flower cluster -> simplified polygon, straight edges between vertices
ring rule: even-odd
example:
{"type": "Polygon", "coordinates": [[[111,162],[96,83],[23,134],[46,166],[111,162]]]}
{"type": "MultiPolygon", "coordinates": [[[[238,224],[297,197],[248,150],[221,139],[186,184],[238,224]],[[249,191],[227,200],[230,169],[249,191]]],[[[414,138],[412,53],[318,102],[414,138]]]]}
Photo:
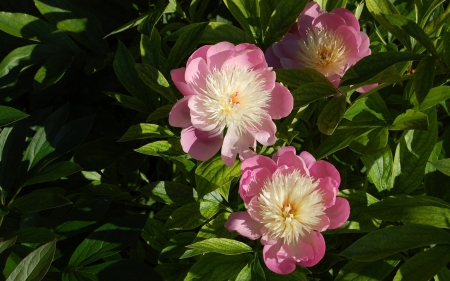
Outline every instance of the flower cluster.
{"type": "Polygon", "coordinates": [[[236,212],[231,214],[225,226],[230,231],[235,231],[248,238],[254,240],[261,237],[261,242],[264,246],[263,254],[265,262],[269,269],[277,273],[284,274],[292,272],[298,264],[302,266],[313,266],[323,258],[325,251],[325,243],[321,232],[327,229],[333,229],[339,227],[348,219],[350,208],[347,200],[336,196],[340,182],[340,175],[334,166],[328,162],[322,160],[318,161],[308,152],[303,152],[296,156],[295,147],[288,146],[278,150],[271,159],[265,156],[255,156],[245,160],[241,167],[242,175],[239,188],[241,197],[248,207],[247,211],[236,212]]]}

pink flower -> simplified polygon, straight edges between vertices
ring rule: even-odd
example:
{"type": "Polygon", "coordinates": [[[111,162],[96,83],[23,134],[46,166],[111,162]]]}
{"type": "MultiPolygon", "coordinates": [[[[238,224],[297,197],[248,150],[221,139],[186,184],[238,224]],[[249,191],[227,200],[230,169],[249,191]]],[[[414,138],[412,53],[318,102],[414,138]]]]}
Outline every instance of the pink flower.
{"type": "Polygon", "coordinates": [[[308,152],[303,152],[297,157],[294,147],[288,146],[278,150],[271,159],[265,156],[255,156],[244,161],[241,168],[242,176],[240,183],[240,195],[246,204],[248,210],[232,213],[224,226],[230,231],[235,231],[248,238],[254,240],[261,237],[261,242],[264,246],[263,253],[265,263],[270,270],[280,274],[287,274],[293,271],[297,264],[303,266],[312,266],[318,263],[324,255],[326,246],[321,232],[339,227],[348,219],[350,208],[347,200],[336,196],[340,182],[340,175],[334,166],[328,162],[322,160],[318,161],[308,152]]]}
{"type": "MultiPolygon", "coordinates": [[[[298,21],[282,39],[268,48],[265,55],[269,65],[275,68],[313,68],[325,75],[336,88],[339,84],[342,76],[348,68],[356,63],[362,58],[369,55],[371,51],[369,47],[370,42],[368,37],[365,33],[361,32],[359,23],[355,16],[349,11],[343,8],[335,9],[329,13],[321,9],[318,4],[314,2],[309,2],[299,16],[298,21]]],[[[366,91],[377,85],[368,85],[361,89],[357,89],[361,92],[366,91]]]]}
{"type": "Polygon", "coordinates": [[[243,159],[255,155],[256,141],[264,145],[273,145],[276,140],[276,127],[272,119],[279,119],[288,115],[293,110],[293,98],[288,89],[275,81],[275,73],[267,64],[262,51],[253,44],[240,44],[236,46],[227,42],[222,42],[217,44],[204,46],[195,51],[189,58],[185,67],[172,70],[171,75],[173,81],[184,97],[175,104],[170,113],[169,118],[170,125],[183,128],[181,135],[181,143],[184,151],[196,159],[206,161],[216,154],[221,147],[222,160],[229,166],[233,165],[237,154],[243,159]]]}

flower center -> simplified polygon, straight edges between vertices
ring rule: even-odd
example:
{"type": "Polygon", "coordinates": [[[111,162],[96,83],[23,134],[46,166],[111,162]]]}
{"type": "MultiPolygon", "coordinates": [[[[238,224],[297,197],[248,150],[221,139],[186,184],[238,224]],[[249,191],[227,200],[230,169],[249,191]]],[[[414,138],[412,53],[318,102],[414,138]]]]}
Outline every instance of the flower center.
{"type": "Polygon", "coordinates": [[[346,48],[343,38],[334,31],[325,29],[314,28],[307,31],[307,39],[299,42],[298,58],[305,67],[314,68],[326,76],[334,75],[335,74],[342,75],[345,71],[347,67],[347,62],[346,58],[349,52],[346,48]]]}
{"type": "Polygon", "coordinates": [[[256,204],[259,205],[261,221],[268,231],[269,238],[274,239],[283,238],[286,244],[297,241],[299,235],[303,236],[308,232],[315,230],[315,226],[320,222],[320,216],[324,214],[323,210],[322,195],[316,188],[318,184],[313,178],[302,175],[298,170],[294,170],[291,174],[284,175],[280,173],[272,177],[272,179],[265,182],[261,193],[256,204]]]}
{"type": "Polygon", "coordinates": [[[208,123],[222,130],[226,127],[230,130],[232,130],[239,136],[250,127],[254,128],[262,123],[262,116],[267,113],[266,109],[271,98],[271,92],[265,89],[266,80],[262,77],[260,72],[252,70],[242,66],[229,65],[225,65],[220,69],[215,69],[207,75],[205,88],[201,88],[202,92],[197,95],[198,104],[197,109],[204,116],[208,123]]]}

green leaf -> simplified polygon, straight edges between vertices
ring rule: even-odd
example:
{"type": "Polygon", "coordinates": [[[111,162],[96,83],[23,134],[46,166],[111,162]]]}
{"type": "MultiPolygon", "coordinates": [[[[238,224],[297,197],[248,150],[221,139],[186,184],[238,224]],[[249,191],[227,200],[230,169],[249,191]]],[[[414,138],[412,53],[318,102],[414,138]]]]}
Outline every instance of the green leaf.
{"type": "Polygon", "coordinates": [[[14,231],[12,235],[17,236],[17,242],[20,243],[48,243],[58,237],[52,232],[46,228],[42,227],[23,227],[18,230],[14,231]]]}
{"type": "Polygon", "coordinates": [[[161,69],[162,62],[163,56],[162,58],[161,43],[161,38],[156,28],[154,28],[152,32],[152,37],[151,39],[144,35],[141,35],[140,49],[141,53],[142,61],[146,64],[151,65],[157,69],[161,69]]]}
{"type": "Polygon", "coordinates": [[[110,51],[106,40],[103,40],[104,35],[102,29],[102,27],[98,19],[92,14],[86,11],[84,11],[75,6],[70,2],[66,0],[34,0],[35,4],[38,9],[47,20],[53,24],[60,30],[70,35],[79,42],[91,49],[101,54],[106,54],[110,51]]]}
{"type": "Polygon", "coordinates": [[[437,104],[450,98],[450,86],[441,86],[430,89],[430,90],[418,108],[422,111],[431,107],[437,104]]]}
{"type": "MultiPolygon", "coordinates": [[[[64,271],[63,276],[67,274],[72,274],[75,280],[91,281],[89,280],[102,281],[121,281],[125,280],[130,281],[140,281],[144,280],[163,281],[163,278],[149,265],[141,261],[133,259],[122,259],[120,260],[114,260],[92,266],[82,267],[78,268],[76,271],[67,273],[64,271]]],[[[71,278],[67,276],[66,278],[71,278]]]]}
{"type": "Polygon", "coordinates": [[[40,91],[54,84],[60,80],[64,75],[68,68],[71,66],[73,58],[70,54],[64,53],[60,53],[49,58],[44,64],[37,72],[34,77],[33,85],[35,90],[40,91]]]}
{"type": "Polygon", "coordinates": [[[131,96],[112,92],[103,92],[110,97],[115,99],[116,100],[122,105],[127,108],[144,113],[148,113],[151,111],[143,102],[136,98],[131,96]]]}
{"type": "Polygon", "coordinates": [[[148,117],[146,121],[146,122],[150,122],[164,118],[168,118],[170,112],[173,106],[171,103],[170,105],[166,105],[158,108],[151,113],[148,117]]]}
{"type": "Polygon", "coordinates": [[[21,71],[25,68],[31,65],[37,64],[43,62],[52,56],[61,52],[59,48],[54,46],[42,44],[34,44],[17,48],[9,53],[6,57],[4,57],[0,64],[0,89],[6,87],[12,83],[15,82],[21,71]]]}
{"type": "Polygon", "coordinates": [[[256,42],[257,44],[262,43],[262,37],[259,18],[260,15],[258,2],[251,0],[223,0],[228,9],[236,20],[237,20],[247,35],[251,36],[254,41],[248,43],[252,43],[256,42]]]}
{"type": "Polygon", "coordinates": [[[72,51],[76,54],[81,50],[74,43],[69,36],[68,36],[63,32],[59,31],[56,27],[36,17],[27,14],[19,13],[0,12],[0,30],[17,37],[23,38],[52,45],[59,46],[72,51]]]}
{"type": "Polygon", "coordinates": [[[429,35],[431,35],[440,29],[447,21],[450,17],[450,8],[449,10],[447,5],[447,9],[441,14],[427,23],[424,29],[425,33],[429,35]]]}
{"type": "Polygon", "coordinates": [[[296,108],[307,105],[311,103],[320,99],[325,98],[337,94],[336,88],[330,85],[316,82],[313,82],[302,85],[295,90],[292,93],[294,100],[294,108],[296,108]]]}
{"type": "Polygon", "coordinates": [[[26,120],[21,120],[12,124],[12,126],[3,128],[0,134],[0,189],[5,191],[8,193],[17,187],[18,189],[17,182],[22,182],[24,175],[20,173],[19,166],[20,166],[24,148],[27,131],[27,124],[26,120]]]}
{"type": "MultiPolygon", "coordinates": [[[[443,50],[442,54],[443,56],[443,60],[447,66],[450,66],[450,31],[444,31],[442,32],[443,50]]],[[[447,11],[450,18],[450,9],[447,9],[447,11]]]]}
{"type": "Polygon", "coordinates": [[[173,182],[167,181],[160,181],[158,182],[151,183],[139,189],[138,191],[160,202],[167,204],[183,205],[195,202],[197,198],[197,193],[195,189],[191,187],[181,184],[173,182]]]}
{"type": "Polygon", "coordinates": [[[175,136],[170,130],[161,126],[154,124],[141,123],[136,125],[131,126],[127,131],[118,141],[119,142],[141,139],[154,138],[164,138],[171,137],[175,136]]]}
{"type": "Polygon", "coordinates": [[[205,44],[214,44],[225,41],[229,42],[236,45],[247,42],[247,38],[245,33],[240,29],[230,24],[222,22],[209,22],[203,33],[200,43],[205,44]]]}
{"type": "Polygon", "coordinates": [[[53,241],[43,245],[32,252],[23,259],[11,273],[5,281],[15,281],[19,280],[28,281],[38,281],[42,279],[46,274],[53,260],[56,248],[56,239],[53,241]]]}
{"type": "Polygon", "coordinates": [[[419,105],[420,106],[425,99],[430,90],[433,86],[433,84],[435,73],[435,59],[430,56],[425,56],[419,63],[414,74],[414,81],[415,95],[419,105]]]}
{"type": "Polygon", "coordinates": [[[147,220],[147,215],[130,215],[118,218],[109,223],[107,223],[97,229],[86,237],[78,246],[71,257],[68,266],[70,268],[76,268],[93,262],[97,260],[117,253],[125,249],[138,239],[142,231],[147,220]]]}
{"type": "Polygon", "coordinates": [[[197,168],[195,172],[195,177],[198,194],[199,198],[203,198],[207,194],[225,185],[229,185],[233,178],[241,176],[240,165],[239,161],[235,161],[234,165],[230,167],[225,165],[222,160],[221,156],[216,156],[211,159],[207,161],[201,163],[197,168]]]}
{"type": "Polygon", "coordinates": [[[335,95],[325,106],[319,116],[317,122],[319,130],[323,133],[329,135],[333,134],[333,133],[343,117],[346,109],[346,100],[345,96],[341,95],[335,95]]]}
{"type": "Polygon", "coordinates": [[[159,265],[155,267],[155,269],[162,277],[163,275],[164,280],[171,281],[184,281],[186,276],[189,271],[191,267],[191,265],[181,264],[171,263],[167,263],[165,264],[157,264],[159,265]]]}
{"type": "Polygon", "coordinates": [[[394,194],[408,194],[417,188],[422,181],[427,161],[433,149],[437,139],[437,120],[435,108],[430,108],[427,112],[429,123],[429,131],[417,130],[410,130],[402,136],[396,150],[392,172],[393,189],[392,190],[394,194]]]}
{"type": "Polygon", "coordinates": [[[18,110],[11,107],[3,106],[0,105],[0,127],[4,126],[27,117],[29,115],[23,112],[18,110]]]}
{"type": "Polygon", "coordinates": [[[244,266],[251,260],[251,255],[247,254],[229,256],[213,253],[209,253],[202,256],[191,268],[184,281],[189,281],[200,280],[205,281],[228,280],[236,278],[239,273],[244,266]]]}
{"type": "Polygon", "coordinates": [[[147,13],[145,13],[134,19],[130,21],[106,35],[104,38],[108,37],[114,34],[119,33],[123,31],[134,27],[139,25],[142,22],[149,16],[149,12],[147,13]]]}
{"type": "Polygon", "coordinates": [[[426,48],[428,52],[429,52],[433,55],[435,59],[440,59],[435,46],[430,38],[418,24],[411,20],[405,17],[398,14],[391,14],[389,15],[385,15],[385,18],[392,24],[401,28],[401,30],[410,36],[414,38],[426,48]]]}
{"type": "MultiPolygon", "coordinates": [[[[409,61],[414,60],[421,60],[424,56],[418,54],[399,52],[384,52],[372,54],[361,59],[354,65],[349,68],[346,72],[342,78],[339,86],[344,86],[356,84],[361,83],[371,78],[385,69],[399,62],[409,61]]],[[[369,0],[366,2],[373,1],[375,0],[369,0]]]]}
{"type": "Polygon", "coordinates": [[[202,202],[195,202],[184,205],[174,211],[170,216],[166,223],[165,228],[167,230],[187,230],[195,228],[199,226],[208,220],[216,214],[221,208],[219,203],[208,201],[202,202]]]}
{"type": "Polygon", "coordinates": [[[406,280],[411,281],[416,281],[429,280],[441,270],[450,260],[450,246],[437,246],[430,249],[415,255],[411,258],[406,261],[399,269],[393,280],[396,281],[406,280]]]}
{"type": "Polygon", "coordinates": [[[352,150],[360,154],[366,155],[370,155],[378,152],[382,149],[387,146],[389,133],[387,127],[376,127],[356,137],[350,142],[349,147],[352,150]]]}
{"type": "MultiPolygon", "coordinates": [[[[337,92],[334,87],[330,82],[323,74],[316,70],[311,68],[307,68],[295,69],[296,68],[288,69],[281,68],[273,70],[276,72],[276,76],[277,80],[290,87],[297,88],[301,86],[307,86],[304,84],[316,82],[321,84],[325,84],[333,87],[335,93],[337,92]]],[[[309,87],[312,89],[315,87],[309,87]]]]}
{"type": "Polygon", "coordinates": [[[305,268],[297,267],[298,268],[289,274],[285,275],[278,274],[268,269],[266,265],[263,268],[266,280],[275,281],[308,281],[308,279],[305,274],[305,271],[308,272],[305,268]]]}
{"type": "Polygon", "coordinates": [[[267,30],[265,34],[264,42],[264,46],[268,47],[278,40],[288,32],[292,25],[295,22],[299,15],[306,5],[308,1],[304,0],[282,0],[277,2],[278,3],[269,20],[267,30]]]}
{"type": "Polygon", "coordinates": [[[399,39],[408,50],[412,50],[412,47],[410,39],[401,28],[391,23],[386,19],[385,15],[399,15],[399,13],[393,4],[388,0],[366,0],[366,4],[368,9],[375,19],[387,30],[391,33],[398,39],[399,39]]]}
{"type": "Polygon", "coordinates": [[[445,202],[434,197],[424,196],[400,196],[389,197],[368,207],[365,213],[373,218],[389,221],[400,221],[406,224],[421,224],[444,228],[450,228],[450,224],[448,223],[450,216],[450,205],[445,202]]]}
{"type": "Polygon", "coordinates": [[[192,52],[199,42],[202,37],[204,31],[208,25],[208,23],[197,23],[189,25],[185,32],[181,35],[172,48],[168,56],[166,64],[166,73],[175,68],[178,67],[182,60],[187,56],[192,53],[192,52]]]}
{"type": "Polygon", "coordinates": [[[359,239],[340,254],[354,260],[365,262],[375,261],[402,251],[431,245],[432,244],[450,244],[450,234],[444,230],[431,226],[410,224],[412,225],[398,226],[393,226],[371,232],[359,239]]]}
{"type": "Polygon", "coordinates": [[[359,122],[378,121],[382,121],[386,123],[386,124],[391,122],[392,118],[388,109],[385,102],[378,93],[375,92],[363,98],[357,99],[350,107],[345,113],[344,118],[345,118],[351,121],[359,122]]]}
{"type": "Polygon", "coordinates": [[[438,170],[448,176],[450,176],[450,158],[446,158],[448,159],[442,159],[428,162],[432,165],[438,170]]]}
{"type": "Polygon", "coordinates": [[[188,245],[187,248],[192,248],[197,250],[201,253],[207,253],[212,252],[227,255],[236,255],[252,251],[252,248],[246,244],[241,242],[229,239],[223,238],[211,238],[205,240],[188,245]]]}
{"type": "Polygon", "coordinates": [[[392,152],[390,147],[386,146],[384,149],[374,154],[361,157],[362,162],[368,171],[368,178],[372,181],[379,192],[383,192],[392,188],[390,178],[392,170],[393,160],[392,152]]]}
{"type": "Polygon", "coordinates": [[[428,129],[428,116],[424,113],[408,109],[406,112],[397,116],[391,126],[389,126],[390,131],[391,130],[414,130],[414,129],[427,131],[428,129]]]}
{"type": "Polygon", "coordinates": [[[25,195],[16,199],[10,204],[10,208],[16,212],[23,213],[37,212],[38,211],[55,208],[71,204],[73,203],[67,199],[63,196],[55,193],[46,192],[42,191],[35,191],[35,192],[25,195]]]}
{"type": "Polygon", "coordinates": [[[365,262],[351,261],[346,264],[339,272],[335,280],[336,281],[354,281],[358,280],[373,281],[385,280],[388,274],[394,270],[394,269],[400,261],[400,259],[391,259],[387,258],[387,259],[375,261],[376,262],[365,262]]]}
{"type": "Polygon", "coordinates": [[[161,72],[152,66],[147,64],[136,64],[135,67],[139,76],[146,85],[163,96],[168,100],[175,103],[177,99],[172,91],[168,82],[161,72]]]}
{"type": "Polygon", "coordinates": [[[170,4],[169,4],[165,1],[157,1],[152,12],[145,18],[143,23],[138,26],[138,29],[141,33],[146,34],[149,38],[153,38],[152,34],[158,21],[159,21],[166,10],[170,4]]]}
{"type": "Polygon", "coordinates": [[[143,106],[145,106],[148,108],[145,112],[150,112],[152,107],[151,99],[152,93],[145,83],[141,80],[135,67],[135,63],[134,59],[132,55],[124,45],[119,41],[118,49],[117,49],[115,58],[113,64],[114,70],[117,77],[124,87],[136,98],[143,102],[143,106]]]}
{"type": "Polygon", "coordinates": [[[184,254],[184,252],[188,250],[186,246],[192,243],[196,235],[196,233],[190,232],[180,232],[182,233],[178,233],[171,237],[169,241],[165,244],[159,256],[159,260],[161,260],[173,258],[178,258],[184,254]]]}
{"type": "Polygon", "coordinates": [[[22,185],[25,186],[40,183],[54,181],[63,177],[65,177],[75,173],[83,169],[77,164],[72,162],[62,161],[64,162],[59,162],[48,166],[44,168],[30,178],[26,180],[26,182],[22,185]]]}
{"type": "Polygon", "coordinates": [[[145,145],[135,150],[137,152],[148,155],[155,156],[178,156],[184,154],[179,139],[167,139],[169,140],[160,141],[156,141],[145,145]]]}
{"type": "Polygon", "coordinates": [[[0,254],[4,252],[6,250],[11,247],[16,243],[17,237],[13,237],[13,238],[0,242],[0,254]]]}
{"type": "Polygon", "coordinates": [[[161,252],[164,247],[168,243],[169,239],[176,233],[173,231],[164,231],[164,224],[159,221],[149,217],[146,223],[141,235],[145,242],[153,248],[159,252],[161,252]]]}

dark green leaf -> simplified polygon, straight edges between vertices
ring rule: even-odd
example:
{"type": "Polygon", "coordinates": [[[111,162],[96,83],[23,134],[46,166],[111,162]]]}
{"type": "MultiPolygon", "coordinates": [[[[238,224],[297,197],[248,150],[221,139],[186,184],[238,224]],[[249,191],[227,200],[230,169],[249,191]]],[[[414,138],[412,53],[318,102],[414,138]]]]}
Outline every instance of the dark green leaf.
{"type": "Polygon", "coordinates": [[[226,255],[236,255],[252,251],[251,247],[241,242],[229,239],[223,238],[211,238],[205,240],[188,245],[187,248],[192,248],[197,250],[201,253],[206,253],[213,252],[226,255]]]}
{"type": "Polygon", "coordinates": [[[149,13],[145,13],[130,21],[106,35],[105,38],[110,36],[111,35],[122,32],[123,31],[134,27],[137,26],[146,19],[149,15],[149,13]]]}
{"type": "Polygon", "coordinates": [[[202,202],[196,202],[187,204],[182,206],[173,212],[170,216],[165,225],[165,229],[174,230],[187,230],[192,229],[199,226],[208,220],[216,214],[221,208],[219,203],[208,201],[202,202]]]}
{"type": "Polygon", "coordinates": [[[167,99],[172,102],[176,102],[177,99],[172,91],[168,82],[161,72],[152,66],[147,64],[136,64],[135,67],[139,76],[146,85],[163,96],[167,99]]]}
{"type": "Polygon", "coordinates": [[[374,218],[389,221],[400,221],[406,224],[422,224],[445,228],[450,228],[450,224],[448,223],[450,216],[450,205],[444,201],[438,199],[434,197],[424,196],[395,196],[393,197],[389,197],[368,207],[365,213],[374,218]]]}
{"type": "Polygon", "coordinates": [[[229,184],[236,177],[240,176],[240,163],[237,161],[235,161],[234,165],[230,167],[225,165],[222,160],[220,156],[216,156],[211,159],[207,161],[201,163],[197,168],[195,172],[195,177],[198,194],[199,198],[203,198],[207,194],[223,186],[229,184]]]}
{"type": "Polygon", "coordinates": [[[354,281],[358,280],[373,281],[384,280],[390,272],[392,272],[397,265],[401,261],[398,259],[391,259],[387,258],[387,259],[375,261],[376,262],[365,262],[351,261],[346,264],[339,272],[335,280],[336,281],[354,281]]]}
{"type": "Polygon", "coordinates": [[[431,166],[432,165],[438,170],[448,176],[450,176],[450,158],[445,158],[447,159],[442,159],[434,161],[430,161],[431,166]]]}
{"type": "Polygon", "coordinates": [[[97,229],[85,238],[78,246],[72,255],[68,264],[69,268],[76,268],[93,262],[99,259],[112,255],[121,251],[130,246],[141,234],[141,233],[147,220],[147,215],[128,215],[130,216],[121,217],[109,223],[107,223],[97,229]]]}
{"type": "Polygon", "coordinates": [[[26,180],[26,182],[22,185],[25,186],[40,183],[54,181],[63,177],[65,177],[75,173],[82,169],[78,164],[71,162],[63,161],[65,162],[59,162],[48,166],[44,168],[32,177],[26,180]]]}
{"type": "Polygon", "coordinates": [[[141,123],[136,125],[131,126],[127,131],[118,141],[121,142],[140,139],[153,138],[162,138],[173,137],[174,135],[170,130],[161,126],[154,124],[141,123]]]}
{"type": "Polygon", "coordinates": [[[153,198],[158,201],[167,204],[185,205],[186,204],[195,202],[197,198],[197,194],[196,190],[191,187],[181,184],[173,182],[167,181],[161,181],[157,182],[151,183],[139,189],[138,191],[153,198]]]}
{"type": "Polygon", "coordinates": [[[357,99],[353,105],[345,112],[344,118],[345,118],[351,121],[359,122],[378,121],[382,121],[386,123],[386,124],[391,122],[392,118],[386,105],[384,101],[378,93],[374,93],[363,98],[357,99]]]}
{"type": "Polygon", "coordinates": [[[115,99],[116,100],[125,107],[130,109],[144,113],[148,113],[151,111],[143,102],[138,99],[134,97],[117,93],[109,92],[103,92],[110,97],[115,99]]]}
{"type": "Polygon", "coordinates": [[[40,91],[54,84],[60,80],[64,75],[67,69],[71,66],[73,58],[70,54],[62,53],[57,55],[53,56],[47,60],[44,64],[37,72],[34,77],[33,85],[35,90],[40,91]]]}
{"type": "Polygon", "coordinates": [[[161,69],[162,52],[161,51],[161,38],[156,28],[154,28],[152,32],[152,37],[151,39],[144,35],[141,35],[140,49],[141,53],[142,61],[146,64],[151,65],[157,69],[161,69]]]}
{"type": "Polygon", "coordinates": [[[313,83],[308,83],[301,86],[295,90],[291,92],[294,98],[294,108],[304,106],[309,104],[320,99],[331,96],[337,94],[337,90],[331,85],[321,83],[317,82],[311,82],[313,83]]]}
{"type": "Polygon", "coordinates": [[[420,106],[425,99],[428,93],[433,86],[434,77],[435,71],[435,59],[430,56],[425,56],[419,63],[416,69],[414,76],[414,81],[415,95],[419,105],[420,106]]]}
{"type": "Polygon", "coordinates": [[[189,271],[191,267],[191,265],[179,264],[172,263],[169,263],[165,264],[159,264],[159,265],[155,267],[155,269],[160,275],[164,277],[164,280],[171,281],[184,281],[186,276],[189,271]]]}
{"type": "Polygon", "coordinates": [[[178,67],[182,60],[192,52],[199,42],[202,37],[204,31],[208,25],[208,23],[199,23],[191,24],[187,30],[181,35],[172,48],[168,56],[166,64],[166,73],[175,68],[178,67]]]}
{"type": "Polygon", "coordinates": [[[153,111],[148,117],[146,121],[146,122],[150,122],[164,118],[167,118],[173,106],[174,105],[166,105],[161,107],[160,107],[153,111]]]}
{"type": "Polygon", "coordinates": [[[421,112],[416,111],[409,109],[404,113],[396,117],[394,121],[390,127],[389,125],[389,130],[415,130],[413,129],[422,130],[428,130],[428,116],[425,114],[421,112]]]}
{"type": "MultiPolygon", "coordinates": [[[[381,53],[375,53],[361,59],[354,65],[349,68],[344,75],[341,80],[340,86],[344,86],[361,83],[369,79],[382,71],[387,68],[399,62],[409,61],[414,60],[421,60],[423,57],[423,55],[409,53],[399,52],[383,52],[381,53]]],[[[370,1],[375,1],[373,0],[367,0],[370,1]]]]}
{"type": "Polygon", "coordinates": [[[153,142],[145,145],[135,150],[137,152],[148,155],[155,156],[178,156],[184,154],[179,139],[167,139],[169,140],[159,141],[153,142]]]}
{"type": "Polygon", "coordinates": [[[3,106],[0,105],[0,127],[4,126],[19,120],[25,118],[30,115],[18,110],[11,107],[3,106]]]}
{"type": "Polygon", "coordinates": [[[389,227],[371,232],[366,235],[355,242],[340,254],[354,260],[368,262],[378,260],[396,253],[410,249],[426,246],[433,244],[450,244],[450,234],[444,230],[432,226],[411,224],[411,225],[389,227]]]}
{"type": "Polygon", "coordinates": [[[259,16],[259,6],[257,1],[247,0],[225,0],[224,2],[228,9],[236,20],[239,22],[240,26],[244,29],[245,33],[249,35],[255,41],[249,43],[262,43],[262,36],[260,27],[259,16]]]}
{"type": "Polygon", "coordinates": [[[56,239],[53,241],[43,245],[32,252],[21,261],[8,277],[5,281],[38,281],[42,279],[46,274],[53,260],[56,248],[56,239]]]}
{"type": "Polygon", "coordinates": [[[236,278],[236,277],[244,266],[251,260],[251,255],[247,254],[238,255],[230,256],[213,253],[209,253],[202,256],[191,268],[184,281],[188,281],[199,280],[206,281],[227,280],[236,278]]]}
{"type": "Polygon", "coordinates": [[[335,95],[325,106],[319,116],[317,122],[319,130],[323,133],[329,135],[333,134],[333,133],[343,117],[346,109],[346,100],[345,96],[341,95],[335,95]]]}
{"type": "Polygon", "coordinates": [[[46,228],[42,227],[25,227],[13,232],[13,236],[17,236],[17,242],[20,243],[46,243],[51,241],[58,237],[52,232],[46,228]]]}
{"type": "Polygon", "coordinates": [[[54,193],[39,191],[34,192],[26,195],[14,200],[10,205],[10,208],[15,211],[21,213],[26,213],[35,212],[43,210],[55,208],[67,205],[73,203],[64,197],[64,196],[54,193]]]}
{"type": "Polygon", "coordinates": [[[215,44],[220,42],[225,41],[235,44],[247,43],[246,34],[242,30],[230,24],[222,22],[209,22],[203,33],[200,43],[207,44],[215,44]]]}
{"type": "Polygon", "coordinates": [[[301,86],[307,86],[304,84],[317,82],[315,83],[325,84],[329,86],[333,86],[334,92],[335,93],[337,92],[334,87],[330,82],[323,74],[316,70],[311,68],[289,69],[280,68],[273,70],[276,72],[276,76],[277,80],[290,87],[297,88],[301,86]]]}
{"type": "Polygon", "coordinates": [[[440,29],[447,21],[450,17],[450,9],[447,8],[443,13],[438,16],[427,23],[424,29],[424,30],[427,35],[431,35],[440,29]]]}
{"type": "Polygon", "coordinates": [[[418,108],[422,111],[431,107],[437,104],[450,98],[450,86],[440,86],[438,87],[432,88],[428,93],[428,94],[418,108]]]}
{"type": "Polygon", "coordinates": [[[377,127],[370,130],[356,137],[350,142],[349,147],[352,150],[360,154],[366,155],[370,155],[378,152],[382,149],[387,146],[389,133],[387,127],[377,127]]]}
{"type": "Polygon", "coordinates": [[[161,260],[173,258],[177,258],[177,259],[184,254],[184,252],[189,250],[185,247],[192,243],[196,235],[196,233],[190,232],[182,232],[177,234],[176,234],[170,238],[170,240],[165,244],[163,249],[161,251],[159,258],[161,260]]]}
{"type": "Polygon", "coordinates": [[[374,154],[361,157],[361,159],[365,166],[368,171],[368,176],[374,184],[379,192],[383,192],[392,188],[390,179],[392,170],[393,160],[392,152],[390,147],[386,146],[384,149],[374,154]]]}
{"type": "Polygon", "coordinates": [[[0,254],[4,252],[6,250],[14,245],[17,239],[17,237],[15,237],[8,240],[5,240],[1,242],[0,243],[0,254]]]}
{"type": "Polygon", "coordinates": [[[168,242],[169,240],[175,233],[174,231],[164,231],[164,224],[159,221],[152,218],[148,218],[147,222],[141,234],[146,243],[159,252],[161,252],[164,247],[168,242]]]}
{"type": "Polygon", "coordinates": [[[39,42],[41,42],[62,47],[77,54],[80,50],[69,37],[65,33],[60,31],[54,26],[36,17],[27,14],[19,13],[0,12],[0,30],[17,37],[23,38],[39,42]]]}

